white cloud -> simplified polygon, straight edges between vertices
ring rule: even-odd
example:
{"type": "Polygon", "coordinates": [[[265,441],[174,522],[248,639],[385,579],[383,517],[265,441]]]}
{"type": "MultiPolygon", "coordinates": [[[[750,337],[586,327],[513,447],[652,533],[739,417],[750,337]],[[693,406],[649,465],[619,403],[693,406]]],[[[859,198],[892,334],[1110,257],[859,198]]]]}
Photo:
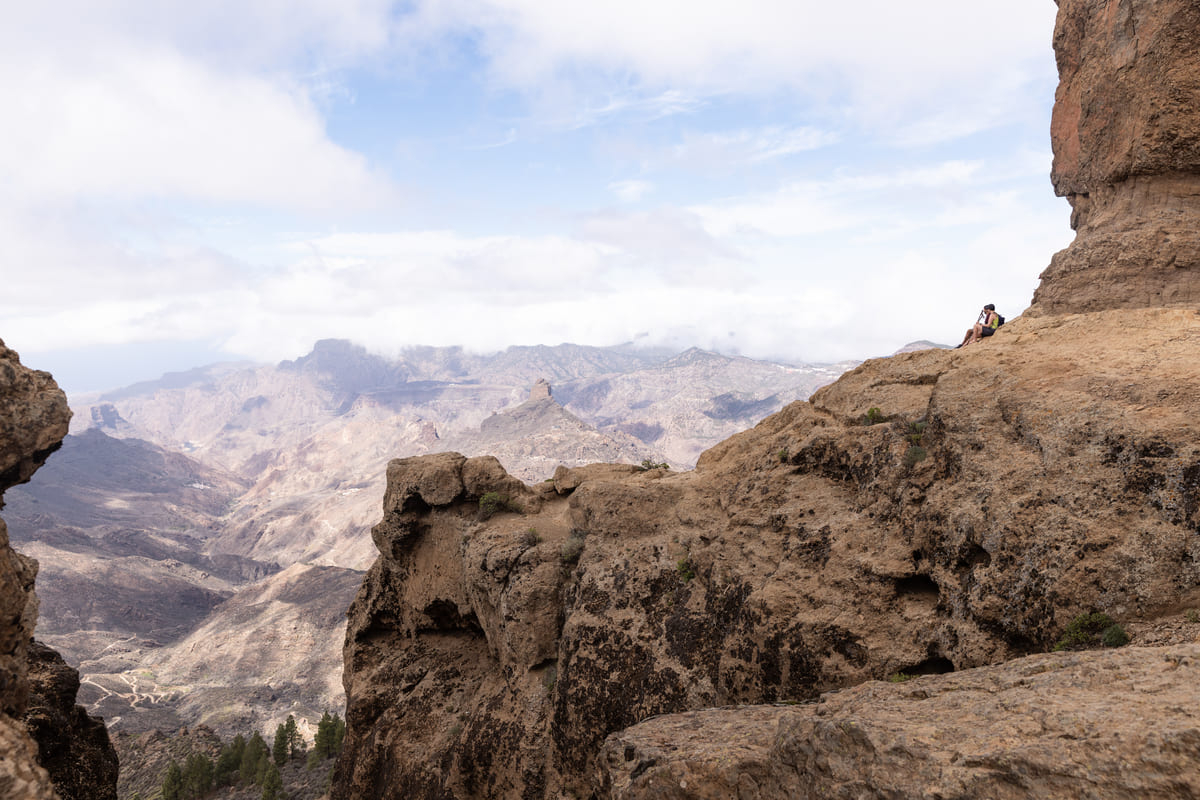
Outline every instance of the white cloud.
{"type": "Polygon", "coordinates": [[[11,113],[11,123],[0,129],[0,176],[27,201],[114,198],[125,200],[152,197],[329,211],[347,205],[368,206],[386,201],[391,191],[386,182],[371,174],[365,159],[328,141],[322,118],[300,90],[257,77],[221,74],[164,49],[97,53],[91,63],[37,59],[23,72],[10,62],[0,69],[0,90],[11,113]]]}
{"type": "Polygon", "coordinates": [[[606,73],[616,85],[641,87],[653,95],[656,86],[702,93],[730,92],[764,94],[787,88],[821,104],[839,108],[864,122],[893,131],[942,108],[941,131],[953,130],[961,121],[991,107],[998,116],[1008,114],[1030,78],[1039,74],[1030,63],[1047,63],[1055,8],[1042,0],[927,0],[917,6],[885,0],[864,0],[850,5],[811,0],[655,0],[611,0],[605,3],[564,3],[557,0],[420,0],[399,29],[415,46],[448,34],[470,32],[499,81],[532,90],[565,77],[585,87],[580,75],[606,73]],[[1030,24],[1031,17],[1041,19],[1042,25],[1030,24]]]}
{"type": "Polygon", "coordinates": [[[632,179],[612,182],[607,186],[618,199],[625,203],[635,203],[639,201],[654,188],[652,183],[645,181],[632,179]]]}

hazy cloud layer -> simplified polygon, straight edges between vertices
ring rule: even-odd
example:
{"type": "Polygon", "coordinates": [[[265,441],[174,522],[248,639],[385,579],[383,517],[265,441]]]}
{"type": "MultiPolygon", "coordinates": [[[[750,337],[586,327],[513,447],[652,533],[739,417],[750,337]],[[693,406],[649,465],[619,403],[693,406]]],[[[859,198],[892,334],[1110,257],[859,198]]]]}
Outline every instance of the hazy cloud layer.
{"type": "Polygon", "coordinates": [[[787,1],[565,3],[548,0],[249,0],[184,3],[120,1],[26,4],[10,9],[0,35],[0,93],[8,122],[0,128],[0,240],[4,241],[0,336],[27,356],[103,343],[181,341],[260,359],[294,358],[320,337],[343,336],[385,349],[422,342],[494,349],[515,343],[614,343],[635,338],[781,357],[824,359],[880,354],[916,338],[955,339],[983,301],[1015,314],[1024,307],[1050,254],[1069,240],[1066,208],[1049,189],[1048,115],[1053,90],[1052,5],[1044,0],[845,4],[787,1]]]}

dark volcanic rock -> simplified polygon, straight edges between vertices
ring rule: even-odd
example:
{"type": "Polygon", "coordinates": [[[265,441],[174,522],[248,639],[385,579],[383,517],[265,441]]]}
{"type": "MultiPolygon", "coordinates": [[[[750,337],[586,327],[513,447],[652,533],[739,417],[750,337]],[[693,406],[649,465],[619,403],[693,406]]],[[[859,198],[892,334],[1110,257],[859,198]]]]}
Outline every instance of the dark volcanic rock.
{"type": "Polygon", "coordinates": [[[80,683],[78,673],[66,664],[54,650],[35,641],[30,650],[30,700],[24,718],[28,730],[38,745],[39,761],[48,771],[59,794],[72,800],[115,800],[118,774],[118,761],[103,720],[89,715],[75,702],[80,683]]]}

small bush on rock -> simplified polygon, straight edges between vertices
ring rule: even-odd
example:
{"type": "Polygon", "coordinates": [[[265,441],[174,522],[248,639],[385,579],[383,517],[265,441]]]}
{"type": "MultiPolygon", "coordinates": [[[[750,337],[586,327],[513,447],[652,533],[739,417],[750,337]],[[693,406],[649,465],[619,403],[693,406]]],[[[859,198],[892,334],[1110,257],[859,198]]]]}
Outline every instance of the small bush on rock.
{"type": "Polygon", "coordinates": [[[506,495],[494,491],[486,493],[480,497],[478,519],[483,520],[488,519],[499,511],[509,511],[518,512],[522,509],[506,495]]]}
{"type": "Polygon", "coordinates": [[[584,548],[584,537],[574,533],[561,545],[560,555],[564,564],[574,564],[578,562],[584,548]]]}
{"type": "Polygon", "coordinates": [[[1119,647],[1128,643],[1129,638],[1123,627],[1106,614],[1096,612],[1089,614],[1082,614],[1073,619],[1067,626],[1062,637],[1054,647],[1054,651],[1086,649],[1101,644],[1108,647],[1119,647]]]}

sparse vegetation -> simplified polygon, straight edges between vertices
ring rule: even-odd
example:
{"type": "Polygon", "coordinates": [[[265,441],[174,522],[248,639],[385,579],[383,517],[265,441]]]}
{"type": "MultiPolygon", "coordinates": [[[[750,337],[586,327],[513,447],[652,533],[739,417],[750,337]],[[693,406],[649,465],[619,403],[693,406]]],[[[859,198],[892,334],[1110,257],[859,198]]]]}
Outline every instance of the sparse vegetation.
{"type": "Polygon", "coordinates": [[[926,449],[918,445],[911,445],[904,455],[903,462],[906,467],[911,467],[924,460],[929,456],[926,449]]]}
{"type": "Polygon", "coordinates": [[[487,520],[499,511],[508,511],[520,513],[521,509],[519,505],[513,502],[509,496],[492,490],[482,495],[479,500],[479,520],[487,520]]]}
{"type": "Polygon", "coordinates": [[[786,463],[788,459],[789,454],[787,448],[783,448],[778,451],[777,457],[780,463],[786,463]]]}
{"type": "Polygon", "coordinates": [[[276,728],[275,748],[269,747],[259,732],[254,732],[249,739],[239,734],[229,743],[222,745],[215,762],[204,753],[194,752],[188,756],[182,768],[176,760],[171,760],[162,780],[159,796],[164,800],[201,800],[218,795],[224,796],[230,791],[227,787],[259,788],[263,798],[282,799],[292,794],[285,784],[282,767],[296,780],[295,767],[286,767],[291,761],[302,761],[309,772],[340,752],[345,733],[345,724],[338,715],[326,712],[318,724],[313,749],[307,750],[293,716],[276,728]]]}
{"type": "Polygon", "coordinates": [[[907,682],[916,676],[899,671],[889,676],[887,681],[894,683],[900,683],[907,682]]]}
{"type": "Polygon", "coordinates": [[[863,424],[868,426],[878,424],[886,421],[887,418],[879,407],[870,407],[867,411],[863,419],[863,424]]]}
{"type": "Polygon", "coordinates": [[[572,532],[570,536],[562,545],[560,551],[561,560],[566,564],[573,564],[577,563],[584,549],[584,536],[576,532],[572,532]]]}
{"type": "Polygon", "coordinates": [[[543,538],[534,527],[529,527],[522,535],[522,545],[526,547],[533,547],[542,542],[543,538]]]}
{"type": "Polygon", "coordinates": [[[1186,621],[1193,624],[1200,623],[1200,611],[1195,609],[1191,609],[1186,612],[1185,617],[1186,621]]]}
{"type": "Polygon", "coordinates": [[[668,462],[654,462],[650,459],[644,459],[638,467],[638,471],[648,471],[657,469],[668,470],[670,469],[668,462]]]}
{"type": "Polygon", "coordinates": [[[686,555],[677,562],[677,571],[679,576],[684,583],[688,583],[695,578],[695,573],[694,566],[690,559],[690,555],[686,555]]]}
{"type": "Polygon", "coordinates": [[[1099,612],[1088,614],[1082,614],[1073,619],[1067,626],[1062,637],[1054,647],[1054,651],[1087,649],[1099,645],[1110,647],[1119,647],[1129,643],[1129,637],[1124,628],[1106,614],[1099,612]]]}
{"type": "Polygon", "coordinates": [[[908,424],[907,440],[913,445],[920,445],[922,442],[923,432],[927,426],[926,421],[915,421],[908,424]]]}

